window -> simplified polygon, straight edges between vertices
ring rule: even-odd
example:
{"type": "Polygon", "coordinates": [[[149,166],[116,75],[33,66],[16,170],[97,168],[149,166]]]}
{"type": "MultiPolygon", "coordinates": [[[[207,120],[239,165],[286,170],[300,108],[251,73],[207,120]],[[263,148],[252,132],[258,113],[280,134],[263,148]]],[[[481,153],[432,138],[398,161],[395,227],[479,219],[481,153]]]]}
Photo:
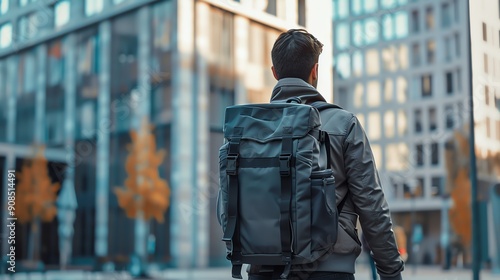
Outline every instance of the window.
{"type": "Polygon", "coordinates": [[[491,138],[491,121],[489,117],[486,117],[485,125],[486,127],[486,136],[487,138],[491,138]]]}
{"type": "Polygon", "coordinates": [[[411,14],[411,20],[412,18],[411,25],[411,29],[412,33],[418,33],[419,31],[419,27],[420,23],[419,18],[419,11],[417,10],[413,10],[411,14]]]}
{"type": "Polygon", "coordinates": [[[336,48],[341,50],[349,47],[349,41],[350,37],[349,32],[349,25],[345,23],[340,23],[336,25],[335,36],[336,37],[335,42],[336,48]]]}
{"type": "Polygon", "coordinates": [[[18,36],[18,40],[21,41],[30,39],[36,36],[38,32],[39,25],[38,21],[38,17],[36,13],[31,13],[29,14],[21,17],[18,22],[18,27],[19,33],[17,34],[18,36]]]}
{"type": "Polygon", "coordinates": [[[397,121],[398,133],[399,135],[404,136],[407,134],[408,130],[408,126],[407,115],[406,111],[402,110],[400,110],[399,109],[398,114],[396,121],[397,121]]]}
{"type": "Polygon", "coordinates": [[[408,97],[408,83],[406,78],[402,76],[399,76],[397,79],[397,87],[396,91],[397,97],[397,101],[400,103],[404,103],[407,101],[408,97]]]}
{"type": "Polygon", "coordinates": [[[85,15],[87,16],[91,16],[98,13],[102,12],[103,8],[104,0],[86,0],[85,3],[85,15]]]}
{"type": "Polygon", "coordinates": [[[446,93],[448,94],[452,94],[453,92],[453,73],[451,72],[447,72],[446,75],[446,93]]]}
{"type": "MultiPolygon", "coordinates": [[[[29,1],[30,0],[19,0],[19,6],[21,6],[22,7],[27,5],[29,1]]],[[[8,1],[10,0],[6,0],[8,1]]]]}
{"type": "Polygon", "coordinates": [[[375,43],[378,41],[379,35],[379,26],[377,20],[374,18],[369,18],[364,21],[365,44],[370,44],[375,43]]]}
{"type": "Polygon", "coordinates": [[[397,12],[395,15],[395,26],[396,24],[395,34],[397,38],[402,38],[407,36],[408,34],[408,16],[407,12],[397,12]]]}
{"type": "Polygon", "coordinates": [[[424,155],[423,146],[422,144],[418,144],[415,146],[416,154],[416,164],[419,168],[420,167],[424,165],[424,155]]]}
{"type": "Polygon", "coordinates": [[[434,165],[438,165],[439,163],[439,156],[440,158],[439,151],[439,147],[438,143],[432,143],[431,146],[431,164],[434,165]]]}
{"type": "Polygon", "coordinates": [[[392,14],[387,14],[382,17],[383,26],[383,36],[385,40],[390,40],[394,38],[394,22],[392,14]]]}
{"type": "Polygon", "coordinates": [[[451,24],[451,8],[449,3],[443,3],[441,6],[441,26],[444,28],[449,27],[451,24]]]}
{"type": "Polygon", "coordinates": [[[393,111],[386,111],[384,115],[384,123],[385,137],[390,138],[394,137],[395,133],[395,115],[393,111]]]}
{"type": "Polygon", "coordinates": [[[277,16],[277,5],[276,0],[268,0],[267,2],[266,13],[277,16]]]}
{"type": "Polygon", "coordinates": [[[298,0],[298,5],[297,10],[298,8],[298,24],[302,26],[305,26],[306,24],[306,7],[305,0],[298,0]]]}
{"type": "Polygon", "coordinates": [[[377,49],[370,49],[366,51],[366,61],[365,63],[368,76],[369,75],[375,75],[379,74],[380,70],[379,63],[379,53],[377,49]]]}
{"type": "Polygon", "coordinates": [[[363,106],[364,100],[364,87],[362,83],[357,83],[355,86],[354,90],[354,94],[353,96],[354,100],[353,102],[355,107],[358,108],[362,106],[363,106]]]}
{"type": "Polygon", "coordinates": [[[77,139],[95,137],[97,126],[97,100],[99,89],[99,84],[98,73],[100,72],[99,49],[99,41],[98,30],[95,26],[77,34],[77,65],[76,85],[77,87],[77,100],[76,104],[77,114],[75,132],[77,139]]]}
{"type": "Polygon", "coordinates": [[[419,133],[422,132],[422,113],[420,109],[416,109],[414,112],[414,126],[415,132],[419,133]]]}
{"type": "Polygon", "coordinates": [[[384,94],[385,99],[384,97],[385,102],[389,102],[393,100],[394,88],[394,84],[392,79],[388,78],[384,81],[383,85],[384,89],[383,88],[384,94]]]}
{"type": "Polygon", "coordinates": [[[452,106],[450,105],[446,105],[445,108],[445,116],[446,114],[445,127],[448,129],[453,129],[454,125],[454,111],[452,106]]]}
{"type": "Polygon", "coordinates": [[[442,177],[432,177],[431,180],[431,195],[435,197],[436,196],[440,196],[443,192],[443,181],[442,177]]]}
{"type": "Polygon", "coordinates": [[[488,85],[485,85],[484,91],[485,99],[485,104],[488,105],[489,105],[490,101],[489,103],[489,89],[488,85]]]}
{"type": "Polygon", "coordinates": [[[483,54],[484,71],[486,73],[488,73],[488,56],[487,54],[483,54]]]}
{"type": "Polygon", "coordinates": [[[10,23],[6,23],[2,25],[0,25],[0,49],[3,48],[9,47],[11,45],[12,41],[12,24],[10,23]]]}
{"type": "Polygon", "coordinates": [[[431,131],[435,131],[437,128],[437,115],[436,108],[431,107],[428,111],[429,127],[430,132],[431,131]]]}
{"type": "Polygon", "coordinates": [[[70,1],[68,0],[64,0],[56,3],[54,7],[55,16],[54,19],[54,25],[55,27],[59,27],[64,25],[68,23],[70,18],[70,1]]]}
{"type": "Polygon", "coordinates": [[[498,110],[500,111],[500,97],[498,97],[495,95],[494,94],[495,106],[497,109],[498,110]]]}
{"type": "Polygon", "coordinates": [[[497,120],[496,123],[496,140],[500,140],[500,120],[497,120]]]}
{"type": "Polygon", "coordinates": [[[354,21],[352,25],[352,29],[353,43],[356,46],[362,46],[364,42],[364,37],[365,35],[363,30],[362,21],[354,21]]]}
{"type": "Polygon", "coordinates": [[[4,14],[8,11],[9,7],[9,1],[11,0],[0,0],[0,15],[4,14]]]}
{"type": "Polygon", "coordinates": [[[369,81],[367,85],[367,105],[371,107],[376,107],[380,106],[381,102],[381,100],[380,85],[378,81],[369,81]]]}
{"type": "Polygon", "coordinates": [[[364,11],[367,13],[373,12],[377,10],[378,6],[378,1],[376,0],[365,0],[364,3],[364,11]]]}
{"type": "Polygon", "coordinates": [[[66,59],[64,51],[64,40],[59,39],[49,43],[47,47],[47,77],[46,92],[45,109],[47,113],[45,127],[47,143],[52,146],[57,146],[62,144],[64,137],[64,122],[65,86],[65,69],[66,59]]]}
{"type": "Polygon", "coordinates": [[[430,75],[425,75],[421,77],[421,93],[422,97],[427,97],[432,96],[432,76],[430,75]]]}
{"type": "Polygon", "coordinates": [[[428,40],[426,46],[427,44],[427,63],[429,64],[433,64],[435,61],[435,49],[436,49],[435,45],[435,41],[433,40],[428,40]]]}
{"type": "Polygon", "coordinates": [[[377,140],[380,139],[381,135],[381,117],[379,112],[372,112],[368,114],[368,120],[367,118],[368,124],[368,133],[369,139],[373,140],[377,140]]]}
{"type": "Polygon", "coordinates": [[[451,41],[450,37],[444,37],[444,48],[445,58],[445,62],[450,62],[452,57],[452,52],[453,54],[451,47],[451,41]]]}
{"type": "Polygon", "coordinates": [[[434,16],[432,7],[427,7],[426,10],[426,22],[425,20],[426,25],[426,29],[429,30],[433,29],[434,27],[434,16]]]}
{"type": "Polygon", "coordinates": [[[132,120],[131,116],[133,112],[131,106],[129,106],[132,95],[137,92],[138,84],[138,34],[137,13],[129,13],[113,19],[111,23],[111,33],[110,82],[111,97],[110,110],[110,125],[114,131],[119,132],[129,130],[132,120]]]}
{"type": "Polygon", "coordinates": [[[338,55],[337,55],[335,63],[335,68],[337,76],[341,79],[346,79],[350,77],[350,57],[348,53],[342,53],[338,55]]]}
{"type": "Polygon", "coordinates": [[[126,1],[127,0],[113,0],[113,3],[116,5],[120,4],[126,1]]]}
{"type": "Polygon", "coordinates": [[[27,144],[32,144],[34,140],[35,118],[34,108],[36,107],[35,94],[37,86],[35,76],[39,71],[36,56],[36,52],[33,48],[19,55],[18,66],[16,74],[17,78],[16,118],[17,123],[23,125],[17,125],[15,129],[15,138],[16,143],[27,144]]]}
{"type": "Polygon", "coordinates": [[[355,51],[352,56],[353,68],[353,75],[358,77],[362,75],[365,64],[363,62],[363,53],[360,51],[355,51]]]}
{"type": "Polygon", "coordinates": [[[460,57],[460,37],[459,33],[457,33],[454,35],[455,47],[455,54],[457,58],[460,57]]]}
{"type": "Polygon", "coordinates": [[[419,43],[414,43],[412,46],[412,65],[415,66],[419,66],[420,64],[420,47],[419,43]]]}
{"type": "Polygon", "coordinates": [[[393,46],[388,46],[382,49],[382,57],[383,63],[382,65],[384,70],[387,71],[394,71],[396,70],[395,47],[393,46]]]}
{"type": "Polygon", "coordinates": [[[363,11],[363,0],[351,0],[351,9],[354,15],[360,15],[363,11]]]}
{"type": "Polygon", "coordinates": [[[483,41],[487,42],[487,27],[486,23],[483,22],[482,25],[482,31],[483,41]]]}
{"type": "Polygon", "coordinates": [[[391,8],[396,7],[397,3],[397,1],[395,0],[381,0],[381,6],[384,8],[391,8]]]}
{"type": "Polygon", "coordinates": [[[333,14],[334,20],[342,19],[348,17],[349,15],[349,0],[334,0],[333,3],[333,14]]]}

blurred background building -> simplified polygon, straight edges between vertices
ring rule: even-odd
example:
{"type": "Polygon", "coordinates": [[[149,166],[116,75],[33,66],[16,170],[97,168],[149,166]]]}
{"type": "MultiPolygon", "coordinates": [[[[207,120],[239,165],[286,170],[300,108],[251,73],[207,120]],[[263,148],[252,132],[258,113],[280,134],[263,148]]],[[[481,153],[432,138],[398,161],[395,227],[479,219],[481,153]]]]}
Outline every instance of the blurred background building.
{"type": "MultiPolygon", "coordinates": [[[[451,229],[448,213],[452,204],[449,194],[456,186],[453,161],[446,162],[446,149],[458,133],[468,139],[470,90],[468,85],[473,81],[469,61],[470,42],[467,31],[468,26],[467,1],[447,0],[438,1],[378,0],[357,1],[334,0],[334,100],[343,107],[356,113],[368,134],[374,155],[396,224],[403,226],[408,235],[409,249],[415,242],[419,249],[409,253],[411,262],[449,265],[452,250],[458,241],[451,229]]],[[[478,155],[480,205],[482,216],[481,231],[484,248],[494,248],[495,240],[492,206],[487,194],[498,179],[498,173],[494,173],[495,159],[500,147],[499,90],[500,70],[499,47],[500,13],[498,1],[472,1],[471,29],[473,46],[474,83],[473,87],[476,128],[476,143],[478,155]]],[[[468,161],[467,149],[464,154],[450,153],[451,158],[468,161]]],[[[487,249],[482,252],[484,262],[497,253],[487,249]]]]}
{"type": "MultiPolygon", "coordinates": [[[[227,264],[219,226],[215,216],[215,205],[218,186],[218,149],[222,142],[223,108],[236,103],[253,102],[267,102],[275,82],[270,71],[270,50],[279,32],[304,25],[326,45],[320,62],[321,70],[319,88],[332,101],[332,59],[331,0],[256,1],[174,0],[0,0],[0,164],[2,187],[0,199],[4,208],[7,204],[7,185],[6,170],[21,169],[25,160],[32,157],[32,144],[45,145],[51,181],[60,182],[67,198],[77,197],[71,205],[77,205],[70,265],[90,266],[97,263],[114,262],[116,266],[128,262],[131,254],[148,251],[150,261],[177,267],[201,267],[223,263],[227,264]],[[160,177],[167,179],[171,188],[171,205],[162,224],[153,222],[150,229],[156,241],[146,249],[137,244],[137,238],[145,232],[145,224],[128,218],[118,204],[113,188],[124,185],[127,146],[131,141],[129,130],[138,129],[144,116],[153,124],[157,147],[167,149],[167,159],[159,166],[160,177]]],[[[60,253],[58,231],[64,221],[55,219],[41,226],[41,259],[48,268],[58,266],[60,253]]],[[[17,225],[17,260],[27,259],[30,229],[27,225],[17,225]]],[[[6,239],[2,238],[2,256],[6,256],[6,239]]],[[[7,213],[2,211],[2,221],[6,221],[7,213]]]]}
{"type": "MultiPolygon", "coordinates": [[[[491,188],[498,180],[500,141],[500,12],[498,0],[476,0],[471,10],[472,48],[468,36],[467,1],[451,0],[177,0],[0,0],[0,153],[1,207],[7,206],[7,169],[21,170],[25,161],[33,156],[32,145],[44,145],[51,180],[62,184],[59,196],[67,200],[68,210],[76,206],[71,258],[71,266],[89,267],[113,261],[117,269],[129,262],[132,254],[147,254],[150,262],[176,267],[203,267],[227,264],[215,209],[218,186],[218,149],[222,142],[222,128],[225,106],[249,102],[267,102],[275,82],[270,70],[270,50],[279,33],[291,28],[305,27],[325,45],[320,60],[319,90],[326,98],[355,113],[367,131],[395,222],[408,233],[408,249],[415,242],[420,248],[410,253],[410,263],[443,264],[452,261],[452,245],[456,242],[448,213],[453,204],[450,195],[456,187],[454,162],[467,162],[467,155],[449,149],[458,134],[467,136],[469,105],[469,83],[473,81],[483,241],[483,260],[499,259],[498,231],[493,230],[500,222],[492,207],[495,196],[491,188]],[[171,189],[170,208],[164,215],[164,223],[151,222],[149,232],[155,237],[146,246],[138,241],[147,235],[146,223],[127,218],[112,189],[123,184],[127,176],[125,167],[131,130],[138,129],[144,116],[153,124],[157,147],[167,149],[167,156],[159,168],[160,177],[167,180],[171,189]],[[473,55],[473,77],[469,68],[469,50],[473,55]]],[[[61,226],[72,224],[62,219],[41,224],[41,259],[49,269],[59,267],[61,226]]],[[[28,258],[30,226],[20,224],[16,229],[18,259],[28,258]]],[[[2,256],[6,255],[6,232],[2,229],[2,256]]],[[[6,221],[7,213],[2,211],[2,222],[6,221]]]]}

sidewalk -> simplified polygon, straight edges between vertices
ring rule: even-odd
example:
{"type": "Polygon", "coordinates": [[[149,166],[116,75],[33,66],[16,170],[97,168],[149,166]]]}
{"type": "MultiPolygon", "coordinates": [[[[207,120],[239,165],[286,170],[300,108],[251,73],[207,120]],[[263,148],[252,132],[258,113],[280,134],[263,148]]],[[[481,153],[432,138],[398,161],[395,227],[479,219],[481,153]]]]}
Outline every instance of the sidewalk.
{"type": "MultiPolygon", "coordinates": [[[[120,280],[133,279],[127,272],[105,273],[99,273],[84,271],[51,271],[44,274],[40,273],[16,273],[12,275],[0,275],[0,280],[120,280]]],[[[187,270],[171,269],[151,273],[154,279],[163,280],[231,280],[230,267],[219,268],[197,269],[187,270]]],[[[418,266],[414,275],[412,265],[407,265],[403,275],[403,280],[472,280],[472,271],[463,269],[455,269],[448,271],[443,271],[440,267],[432,266],[418,266]]],[[[355,276],[356,280],[370,280],[370,273],[367,267],[362,264],[358,264],[355,276]]],[[[500,274],[494,274],[488,270],[483,270],[479,280],[500,280],[500,274]]],[[[243,279],[248,279],[246,273],[243,273],[243,279]]]]}

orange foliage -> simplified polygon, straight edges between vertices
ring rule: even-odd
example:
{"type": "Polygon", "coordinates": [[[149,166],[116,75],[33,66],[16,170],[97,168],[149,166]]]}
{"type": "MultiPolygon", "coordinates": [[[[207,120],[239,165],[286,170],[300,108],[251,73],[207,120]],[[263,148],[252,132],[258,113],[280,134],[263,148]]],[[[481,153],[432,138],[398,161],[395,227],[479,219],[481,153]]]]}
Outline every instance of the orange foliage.
{"type": "Polygon", "coordinates": [[[160,178],[158,172],[158,167],[163,160],[165,153],[163,150],[156,151],[156,142],[152,131],[152,127],[144,119],[139,132],[133,131],[130,132],[132,143],[127,146],[129,153],[125,166],[128,176],[125,182],[125,188],[117,187],[113,190],[117,196],[119,206],[123,209],[129,218],[136,218],[140,210],[145,221],[155,218],[159,223],[163,222],[163,215],[169,206],[170,189],[166,181],[160,178]]]}
{"type": "Polygon", "coordinates": [[[466,168],[461,168],[458,172],[457,176],[454,181],[455,186],[450,195],[453,201],[453,207],[449,211],[450,223],[454,231],[460,238],[466,248],[470,246],[472,238],[472,232],[471,227],[472,223],[471,208],[471,185],[466,168]]]}
{"type": "Polygon", "coordinates": [[[57,192],[60,186],[59,183],[52,183],[48,175],[47,162],[44,156],[44,146],[38,148],[36,155],[32,160],[26,160],[24,165],[18,176],[19,180],[16,189],[16,204],[23,207],[16,208],[16,215],[20,223],[28,223],[33,222],[38,218],[45,222],[51,222],[57,213],[55,202],[57,198],[57,192]]]}

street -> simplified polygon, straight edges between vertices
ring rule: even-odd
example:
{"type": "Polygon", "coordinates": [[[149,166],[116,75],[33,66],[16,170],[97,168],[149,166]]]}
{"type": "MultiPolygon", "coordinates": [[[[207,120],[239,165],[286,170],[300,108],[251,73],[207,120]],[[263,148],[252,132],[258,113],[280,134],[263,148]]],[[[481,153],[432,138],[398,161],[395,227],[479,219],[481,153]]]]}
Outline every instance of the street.
{"type": "MultiPolygon", "coordinates": [[[[28,274],[26,273],[16,273],[8,276],[0,275],[0,280],[109,280],[134,279],[126,273],[101,273],[77,271],[72,271],[68,272],[62,271],[53,271],[45,274],[37,273],[28,274]]],[[[178,280],[231,280],[230,271],[230,267],[218,268],[183,270],[172,269],[156,272],[153,279],[178,280]]],[[[406,269],[403,273],[403,279],[408,280],[468,280],[472,279],[472,271],[467,269],[455,269],[448,271],[443,271],[440,267],[434,266],[419,266],[414,275],[411,265],[407,265],[406,269]]],[[[370,274],[367,267],[363,264],[358,264],[355,276],[357,280],[370,280],[370,274]]],[[[489,270],[483,270],[481,274],[481,280],[500,280],[500,274],[494,274],[489,270]]],[[[247,279],[247,275],[243,274],[243,279],[247,279]]]]}

